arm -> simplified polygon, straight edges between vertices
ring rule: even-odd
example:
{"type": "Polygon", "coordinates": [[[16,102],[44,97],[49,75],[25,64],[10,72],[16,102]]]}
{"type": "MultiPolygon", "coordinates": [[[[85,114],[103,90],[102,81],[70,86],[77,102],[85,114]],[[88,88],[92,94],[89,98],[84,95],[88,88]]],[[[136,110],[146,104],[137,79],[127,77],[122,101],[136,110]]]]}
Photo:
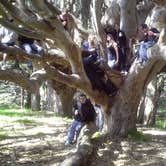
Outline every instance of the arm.
{"type": "Polygon", "coordinates": [[[113,46],[115,50],[116,56],[116,64],[118,64],[119,60],[119,55],[117,43],[114,43],[113,46]]]}

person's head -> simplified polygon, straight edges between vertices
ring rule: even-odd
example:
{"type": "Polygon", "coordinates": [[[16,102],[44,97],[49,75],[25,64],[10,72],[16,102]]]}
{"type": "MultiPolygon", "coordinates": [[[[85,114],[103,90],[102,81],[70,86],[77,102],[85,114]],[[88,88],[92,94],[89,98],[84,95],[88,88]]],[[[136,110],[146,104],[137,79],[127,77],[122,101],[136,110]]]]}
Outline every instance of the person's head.
{"type": "Polygon", "coordinates": [[[148,28],[147,24],[141,24],[140,29],[143,33],[147,32],[149,28],[148,28]]]}
{"type": "Polygon", "coordinates": [[[15,20],[11,17],[10,17],[8,18],[7,19],[8,22],[13,22],[15,20]]]}
{"type": "Polygon", "coordinates": [[[107,36],[107,42],[113,41],[114,39],[112,34],[108,33],[107,36]]]}
{"type": "Polygon", "coordinates": [[[95,47],[96,43],[95,45],[96,41],[96,38],[94,34],[90,34],[88,38],[89,48],[95,48],[95,47]]]}
{"type": "Polygon", "coordinates": [[[82,105],[83,104],[85,103],[87,98],[85,94],[84,95],[83,93],[79,95],[79,99],[82,105]]]}
{"type": "Polygon", "coordinates": [[[119,30],[120,28],[119,24],[116,23],[114,26],[115,28],[115,30],[119,30]]]}
{"type": "Polygon", "coordinates": [[[64,17],[65,16],[68,14],[68,9],[67,8],[63,8],[61,13],[64,17]]]}
{"type": "Polygon", "coordinates": [[[84,50],[88,50],[89,46],[89,45],[88,41],[84,41],[82,45],[82,49],[84,50]]]}

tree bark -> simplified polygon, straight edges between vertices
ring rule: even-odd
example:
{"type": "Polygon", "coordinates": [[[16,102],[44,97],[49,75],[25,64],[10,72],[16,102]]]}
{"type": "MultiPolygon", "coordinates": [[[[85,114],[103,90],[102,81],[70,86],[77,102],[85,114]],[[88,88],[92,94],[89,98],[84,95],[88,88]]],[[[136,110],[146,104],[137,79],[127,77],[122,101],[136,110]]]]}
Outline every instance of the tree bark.
{"type": "Polygon", "coordinates": [[[155,78],[148,84],[143,105],[144,105],[144,110],[139,110],[139,112],[142,111],[143,113],[143,118],[142,116],[143,120],[142,123],[148,126],[153,126],[155,123],[155,119],[157,111],[157,105],[160,95],[162,87],[163,89],[164,83],[162,77],[160,81],[159,81],[156,76],[156,78],[155,78]]]}
{"type": "Polygon", "coordinates": [[[129,38],[136,34],[137,28],[136,9],[135,11],[136,5],[136,0],[121,0],[119,1],[120,11],[120,29],[124,31],[125,32],[127,37],[129,38]]]}
{"type": "Polygon", "coordinates": [[[31,96],[31,107],[32,111],[39,111],[40,109],[40,95],[39,91],[35,93],[32,93],[31,96]]]}
{"type": "Polygon", "coordinates": [[[47,108],[49,111],[53,111],[58,114],[64,116],[72,117],[73,114],[72,111],[73,97],[75,92],[74,89],[71,88],[64,85],[65,84],[60,84],[56,82],[48,81],[50,82],[47,82],[47,99],[47,108]]]}
{"type": "Polygon", "coordinates": [[[89,20],[90,14],[90,8],[91,0],[81,0],[81,14],[82,20],[81,18],[83,26],[83,27],[87,29],[88,27],[89,20]]]}

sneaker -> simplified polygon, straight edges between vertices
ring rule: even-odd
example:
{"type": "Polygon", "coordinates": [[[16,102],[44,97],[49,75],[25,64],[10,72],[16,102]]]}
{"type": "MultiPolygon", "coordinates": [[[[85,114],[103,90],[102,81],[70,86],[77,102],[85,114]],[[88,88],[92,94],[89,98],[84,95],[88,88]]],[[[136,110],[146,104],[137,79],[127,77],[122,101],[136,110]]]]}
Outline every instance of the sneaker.
{"type": "Polygon", "coordinates": [[[121,74],[126,76],[128,73],[126,70],[122,70],[121,73],[121,74]]]}
{"type": "Polygon", "coordinates": [[[69,146],[73,144],[67,140],[65,143],[65,146],[69,146]]]}

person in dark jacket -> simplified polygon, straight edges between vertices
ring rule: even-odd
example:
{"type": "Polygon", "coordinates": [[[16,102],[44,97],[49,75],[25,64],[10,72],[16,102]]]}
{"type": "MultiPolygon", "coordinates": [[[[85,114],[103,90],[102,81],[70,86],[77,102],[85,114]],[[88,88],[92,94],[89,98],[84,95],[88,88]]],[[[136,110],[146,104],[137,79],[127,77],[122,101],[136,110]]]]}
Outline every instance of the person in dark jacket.
{"type": "Polygon", "coordinates": [[[88,123],[93,122],[95,123],[96,115],[96,113],[92,104],[90,100],[88,99],[87,98],[85,94],[82,94],[79,96],[79,100],[74,107],[75,110],[74,115],[74,121],[72,123],[68,133],[67,140],[65,144],[66,145],[72,144],[73,140],[76,134],[76,138],[78,136],[79,132],[81,129],[83,125],[88,123]]]}
{"type": "Polygon", "coordinates": [[[121,30],[119,25],[117,24],[115,24],[116,36],[116,42],[118,45],[119,56],[119,60],[120,66],[119,65],[121,73],[125,74],[126,72],[126,57],[127,59],[126,55],[127,43],[127,39],[125,34],[124,31],[121,30]]]}
{"type": "MultiPolygon", "coordinates": [[[[21,48],[27,52],[29,54],[33,53],[39,56],[43,56],[44,54],[44,49],[36,43],[35,39],[20,35],[18,38],[20,48],[21,48]]],[[[30,59],[28,62],[28,66],[31,70],[33,68],[32,63],[32,62],[30,59]]]]}

